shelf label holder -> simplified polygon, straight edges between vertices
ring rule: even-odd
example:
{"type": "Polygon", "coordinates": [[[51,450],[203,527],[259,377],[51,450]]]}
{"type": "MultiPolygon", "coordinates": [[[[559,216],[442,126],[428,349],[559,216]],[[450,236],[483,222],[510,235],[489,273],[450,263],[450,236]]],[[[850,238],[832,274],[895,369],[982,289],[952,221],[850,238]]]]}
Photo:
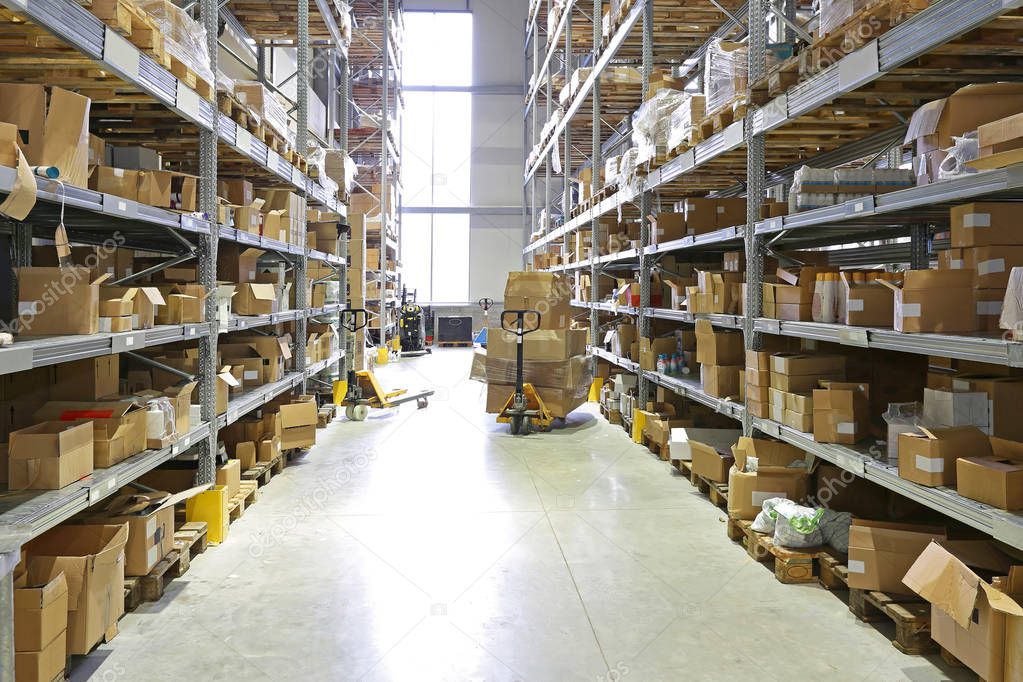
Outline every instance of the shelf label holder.
{"type": "Polygon", "coordinates": [[[200,120],[199,101],[199,94],[180,81],[177,81],[177,87],[176,106],[189,117],[193,120],[200,120]]]}
{"type": "Polygon", "coordinates": [[[875,39],[862,48],[847,55],[838,62],[839,88],[844,92],[850,91],[861,85],[874,79],[880,72],[878,41],[875,39]]]}
{"type": "Polygon", "coordinates": [[[106,26],[104,41],[103,58],[107,63],[126,74],[130,80],[138,81],[139,75],[139,50],[130,42],[110,28],[106,26]]]}

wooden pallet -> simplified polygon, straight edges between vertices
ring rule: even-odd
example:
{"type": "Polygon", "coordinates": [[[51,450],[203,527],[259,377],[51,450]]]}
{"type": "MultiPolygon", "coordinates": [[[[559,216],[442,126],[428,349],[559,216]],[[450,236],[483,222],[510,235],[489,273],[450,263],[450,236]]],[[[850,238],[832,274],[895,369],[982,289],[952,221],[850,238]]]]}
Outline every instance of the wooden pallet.
{"type": "Polygon", "coordinates": [[[830,590],[848,589],[848,608],[861,622],[874,622],[890,620],[895,624],[896,633],[892,643],[895,648],[908,655],[921,655],[934,652],[937,648],[930,635],[931,604],[914,595],[897,595],[848,587],[848,569],[844,562],[835,556],[823,555],[820,560],[820,581],[822,586],[830,590]]]}
{"type": "Polygon", "coordinates": [[[728,503],[728,488],[727,483],[722,483],[716,482],[690,472],[691,480],[692,484],[702,493],[708,496],[711,502],[722,509],[727,509],[728,503]]]}
{"type": "Polygon", "coordinates": [[[174,535],[174,544],[175,548],[184,555],[188,555],[189,560],[193,559],[200,554],[206,551],[208,546],[207,527],[207,523],[203,521],[196,522],[187,522],[178,527],[174,535]]]}
{"type": "Polygon", "coordinates": [[[618,425],[622,423],[622,416],[620,410],[610,410],[601,405],[600,408],[601,415],[612,425],[618,425]]]}
{"type": "Polygon", "coordinates": [[[330,405],[319,408],[317,414],[317,428],[324,428],[332,422],[336,413],[336,408],[334,405],[330,405]]]}
{"type": "Polygon", "coordinates": [[[245,509],[255,503],[258,499],[258,483],[253,481],[243,480],[240,485],[240,491],[228,501],[228,509],[230,521],[233,522],[241,517],[244,513],[245,509]]]}
{"type": "MultiPolygon", "coordinates": [[[[188,554],[180,552],[176,549],[170,551],[146,576],[125,578],[126,589],[129,583],[135,583],[130,586],[132,594],[138,601],[133,604],[132,609],[144,602],[159,601],[163,596],[167,587],[172,580],[183,575],[188,570],[189,564],[188,554]]],[[[126,610],[128,605],[126,600],[126,610]]]]}
{"type": "Polygon", "coordinates": [[[645,434],[643,436],[643,445],[653,454],[657,456],[663,461],[669,461],[669,449],[667,444],[654,441],[645,434]]]}
{"type": "Polygon", "coordinates": [[[671,459],[670,462],[671,466],[675,468],[682,476],[691,481],[692,479],[691,462],[675,459],[671,459]]]}
{"type": "Polygon", "coordinates": [[[761,534],[751,530],[752,522],[747,520],[738,520],[729,518],[725,528],[729,538],[741,541],[750,557],[759,562],[765,563],[773,559],[775,576],[781,582],[787,584],[810,583],[817,582],[819,558],[824,552],[823,548],[809,548],[805,550],[795,550],[776,546],[770,536],[761,534]]]}
{"type": "Polygon", "coordinates": [[[216,101],[216,94],[212,85],[208,82],[199,76],[188,66],[173,55],[168,55],[170,64],[169,67],[170,72],[180,81],[197,92],[202,97],[210,101],[216,101]]]}
{"type": "Polygon", "coordinates": [[[818,36],[812,47],[804,52],[800,64],[800,73],[804,76],[813,75],[830,66],[846,55],[851,53],[887,32],[892,28],[930,5],[930,0],[876,0],[824,35],[818,36]]]}
{"type": "Polygon", "coordinates": [[[280,474],[283,470],[285,461],[283,456],[278,456],[274,460],[267,462],[259,462],[252,468],[242,472],[241,477],[242,481],[255,481],[260,488],[269,483],[273,476],[280,474]]]}

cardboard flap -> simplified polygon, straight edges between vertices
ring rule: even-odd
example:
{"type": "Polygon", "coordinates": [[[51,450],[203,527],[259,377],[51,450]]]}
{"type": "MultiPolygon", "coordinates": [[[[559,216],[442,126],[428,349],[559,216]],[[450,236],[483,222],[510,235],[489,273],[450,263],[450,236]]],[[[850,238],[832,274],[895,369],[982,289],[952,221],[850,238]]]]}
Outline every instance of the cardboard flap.
{"type": "Polygon", "coordinates": [[[776,276],[782,281],[790,285],[799,285],[799,275],[789,270],[782,268],[778,268],[776,271],[776,276]]]}
{"type": "Polygon", "coordinates": [[[169,496],[155,509],[151,511],[156,511],[179,503],[197,495],[213,487],[212,483],[191,488],[169,496]]]}
{"type": "Polygon", "coordinates": [[[249,207],[257,211],[260,211],[266,203],[265,199],[259,198],[255,198],[249,206],[249,207]]]}
{"type": "Polygon", "coordinates": [[[291,359],[292,357],[290,342],[290,335],[283,337],[278,337],[277,341],[284,359],[287,360],[291,359]]]}
{"type": "Polygon", "coordinates": [[[138,290],[152,305],[166,305],[166,301],[160,291],[154,287],[139,287],[138,290]]]}
{"type": "Polygon", "coordinates": [[[257,300],[276,300],[276,294],[274,285],[268,284],[251,283],[247,285],[249,287],[252,297],[257,300]]]}
{"type": "Polygon", "coordinates": [[[82,566],[86,562],[85,558],[49,556],[38,557],[29,555],[28,560],[28,583],[33,584],[49,584],[59,576],[64,575],[64,588],[68,596],[68,612],[74,612],[78,610],[83,587],[84,573],[82,566]]]}
{"type": "Polygon", "coordinates": [[[917,559],[903,578],[903,583],[937,608],[951,617],[960,627],[968,628],[981,593],[980,585],[983,581],[961,561],[937,543],[932,542],[917,559]]]}
{"type": "Polygon", "coordinates": [[[231,371],[231,366],[225,366],[217,376],[223,382],[232,387],[239,387],[241,384],[233,375],[231,371]]]}
{"type": "Polygon", "coordinates": [[[981,587],[992,609],[1004,614],[1016,617],[1023,617],[1023,608],[1009,595],[982,581],[981,587]]]}
{"type": "Polygon", "coordinates": [[[944,98],[930,102],[917,109],[911,118],[903,144],[908,144],[922,137],[935,133],[948,99],[944,98]]]}
{"type": "Polygon", "coordinates": [[[316,404],[311,401],[304,401],[280,406],[280,417],[283,428],[288,428],[313,425],[317,424],[317,411],[316,404]]]}
{"type": "Polygon", "coordinates": [[[51,579],[31,584],[24,588],[14,589],[14,606],[15,610],[24,609],[38,610],[43,608],[68,592],[68,585],[65,573],[61,570],[55,568],[56,576],[51,579]]]}
{"type": "Polygon", "coordinates": [[[112,279],[112,275],[109,273],[104,273],[90,283],[90,284],[95,286],[103,283],[108,280],[112,279]]]}

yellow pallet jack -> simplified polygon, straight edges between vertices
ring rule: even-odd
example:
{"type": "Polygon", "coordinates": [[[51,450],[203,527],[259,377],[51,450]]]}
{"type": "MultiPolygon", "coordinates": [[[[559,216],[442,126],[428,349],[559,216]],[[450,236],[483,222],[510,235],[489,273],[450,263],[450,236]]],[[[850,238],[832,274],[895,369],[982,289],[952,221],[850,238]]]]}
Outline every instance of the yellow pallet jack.
{"type": "Polygon", "coordinates": [[[523,381],[523,341],[525,336],[539,329],[541,314],[535,310],[507,310],[502,313],[501,318],[502,329],[517,336],[516,367],[516,389],[514,394],[508,399],[497,417],[497,422],[510,424],[511,435],[527,435],[534,429],[547,432],[553,422],[554,418],[533,386],[523,381]]]}
{"type": "MultiPolygon", "coordinates": [[[[415,400],[419,409],[427,408],[429,396],[434,395],[432,390],[409,395],[407,388],[389,392],[384,391],[372,371],[363,371],[349,370],[345,380],[337,381],[333,384],[334,404],[345,407],[345,415],[349,420],[361,422],[367,419],[369,408],[386,409],[392,408],[415,400]]],[[[363,309],[342,310],[341,319],[341,326],[353,334],[366,326],[368,322],[367,311],[363,309]]]]}

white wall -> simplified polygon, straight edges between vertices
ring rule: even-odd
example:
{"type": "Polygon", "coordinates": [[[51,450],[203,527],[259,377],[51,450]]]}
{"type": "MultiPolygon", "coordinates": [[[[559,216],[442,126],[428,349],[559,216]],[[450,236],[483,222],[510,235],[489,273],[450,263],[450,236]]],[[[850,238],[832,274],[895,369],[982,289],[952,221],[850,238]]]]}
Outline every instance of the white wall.
{"type": "Polygon", "coordinates": [[[508,271],[521,270],[523,239],[521,211],[522,202],[523,124],[522,120],[523,34],[529,0],[405,0],[405,10],[468,10],[472,12],[474,29],[473,82],[477,88],[514,87],[513,94],[476,94],[473,99],[472,133],[473,167],[470,202],[479,211],[471,218],[470,245],[470,302],[486,296],[501,301],[508,271]],[[486,213],[488,207],[515,208],[513,215],[502,212],[486,213]]]}

